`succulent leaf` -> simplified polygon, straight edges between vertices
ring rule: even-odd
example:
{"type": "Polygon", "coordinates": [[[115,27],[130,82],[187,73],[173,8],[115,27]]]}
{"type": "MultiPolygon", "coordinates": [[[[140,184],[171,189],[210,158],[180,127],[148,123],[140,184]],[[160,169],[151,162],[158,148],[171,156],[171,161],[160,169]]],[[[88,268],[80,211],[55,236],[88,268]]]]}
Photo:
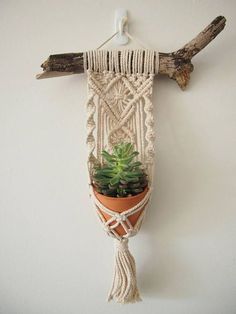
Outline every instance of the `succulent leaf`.
{"type": "Polygon", "coordinates": [[[133,144],[129,143],[120,143],[114,146],[112,153],[110,153],[105,150],[102,151],[103,160],[104,160],[103,164],[98,166],[94,167],[93,178],[93,183],[95,188],[98,192],[108,196],[115,197],[125,197],[138,194],[142,192],[146,188],[147,184],[147,176],[144,171],[142,167],[142,162],[135,160],[136,156],[140,153],[134,150],[133,144]]]}

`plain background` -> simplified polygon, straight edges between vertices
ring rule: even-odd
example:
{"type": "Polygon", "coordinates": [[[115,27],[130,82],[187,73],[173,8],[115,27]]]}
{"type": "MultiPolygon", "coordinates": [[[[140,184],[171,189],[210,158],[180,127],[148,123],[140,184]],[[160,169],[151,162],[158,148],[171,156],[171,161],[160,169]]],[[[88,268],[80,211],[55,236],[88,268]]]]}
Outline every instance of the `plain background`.
{"type": "Polygon", "coordinates": [[[0,314],[76,314],[99,313],[155,314],[236,314],[235,254],[236,234],[235,222],[236,186],[236,103],[235,65],[236,45],[236,1],[187,0],[171,1],[60,0],[15,1],[0,0],[0,69],[1,73],[0,98],[0,314]],[[104,234],[93,211],[88,194],[86,160],[86,75],[80,75],[37,81],[34,75],[40,72],[40,64],[52,53],[73,52],[93,49],[113,33],[113,22],[114,10],[118,7],[128,8],[130,15],[130,33],[148,44],[151,48],[166,52],[176,50],[189,41],[218,15],[226,15],[227,27],[212,43],[193,59],[195,68],[186,92],[181,91],[175,82],[163,77],[155,79],[153,100],[155,108],[157,154],[156,155],[155,190],[146,220],[139,234],[130,241],[130,248],[136,258],[140,291],[144,301],[138,304],[124,306],[106,302],[106,295],[110,286],[113,267],[113,241],[104,234]]]}

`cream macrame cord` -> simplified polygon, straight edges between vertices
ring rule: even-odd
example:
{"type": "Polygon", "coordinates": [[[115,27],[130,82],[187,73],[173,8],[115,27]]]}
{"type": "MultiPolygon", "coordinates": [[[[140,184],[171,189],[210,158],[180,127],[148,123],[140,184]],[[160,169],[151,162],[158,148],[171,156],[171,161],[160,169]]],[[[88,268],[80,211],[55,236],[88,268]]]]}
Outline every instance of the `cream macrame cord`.
{"type": "Polygon", "coordinates": [[[124,50],[120,51],[112,50],[92,50],[84,53],[84,67],[88,75],[88,88],[89,96],[87,104],[87,134],[88,156],[88,168],[90,176],[90,193],[99,219],[108,235],[114,237],[116,241],[115,267],[112,287],[107,300],[113,299],[121,303],[128,303],[140,301],[136,278],[135,261],[128,249],[128,238],[135,235],[140,228],[150,196],[152,188],[154,157],[154,129],[153,106],[151,98],[154,74],[158,72],[159,64],[159,55],[153,50],[124,50]],[[149,183],[148,192],[138,204],[122,213],[117,213],[107,208],[97,199],[92,187],[92,172],[95,165],[103,162],[101,153],[103,149],[111,151],[113,146],[120,142],[131,142],[139,153],[139,159],[145,167],[149,183]],[[142,211],[135,226],[130,225],[129,216],[142,211]],[[126,234],[121,236],[114,230],[121,224],[126,234]],[[106,221],[102,213],[108,214],[111,218],[106,221]]]}

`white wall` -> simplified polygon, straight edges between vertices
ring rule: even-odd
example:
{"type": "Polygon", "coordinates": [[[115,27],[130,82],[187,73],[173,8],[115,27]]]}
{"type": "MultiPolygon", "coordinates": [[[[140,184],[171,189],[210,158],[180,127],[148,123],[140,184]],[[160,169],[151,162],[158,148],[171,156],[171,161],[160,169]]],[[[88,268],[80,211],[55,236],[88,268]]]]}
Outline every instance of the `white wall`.
{"type": "Polygon", "coordinates": [[[0,314],[67,314],[107,313],[215,314],[236,314],[235,256],[236,150],[235,140],[236,128],[235,82],[236,26],[236,1],[184,0],[177,1],[53,0],[23,1],[1,0],[0,5],[0,67],[1,71],[0,98],[0,176],[0,314]],[[79,51],[95,48],[112,33],[114,9],[118,7],[126,7],[130,13],[130,32],[156,49],[167,51],[178,49],[200,31],[218,15],[226,15],[227,27],[207,48],[194,58],[195,69],[189,86],[185,92],[181,91],[174,81],[161,77],[155,80],[154,99],[157,136],[156,174],[155,191],[147,218],[139,235],[131,241],[130,246],[137,262],[139,284],[144,302],[125,306],[104,302],[110,283],[113,264],[113,242],[103,232],[95,216],[88,196],[86,160],[86,76],[80,75],[39,81],[35,80],[35,74],[40,71],[39,65],[52,53],[79,51]]]}

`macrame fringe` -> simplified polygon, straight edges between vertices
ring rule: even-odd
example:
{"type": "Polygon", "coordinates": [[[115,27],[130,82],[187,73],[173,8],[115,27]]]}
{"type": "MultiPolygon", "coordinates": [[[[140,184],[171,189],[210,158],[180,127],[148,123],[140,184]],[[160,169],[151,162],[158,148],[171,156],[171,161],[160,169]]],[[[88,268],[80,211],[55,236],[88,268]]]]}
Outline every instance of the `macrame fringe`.
{"type": "Polygon", "coordinates": [[[133,303],[137,302],[142,301],[140,297],[137,285],[136,272],[136,267],[134,258],[131,254],[128,248],[128,239],[124,239],[120,240],[115,240],[115,245],[116,249],[115,256],[115,265],[114,270],[113,281],[111,289],[108,296],[108,301],[114,300],[118,303],[126,304],[129,303],[133,303]]]}

